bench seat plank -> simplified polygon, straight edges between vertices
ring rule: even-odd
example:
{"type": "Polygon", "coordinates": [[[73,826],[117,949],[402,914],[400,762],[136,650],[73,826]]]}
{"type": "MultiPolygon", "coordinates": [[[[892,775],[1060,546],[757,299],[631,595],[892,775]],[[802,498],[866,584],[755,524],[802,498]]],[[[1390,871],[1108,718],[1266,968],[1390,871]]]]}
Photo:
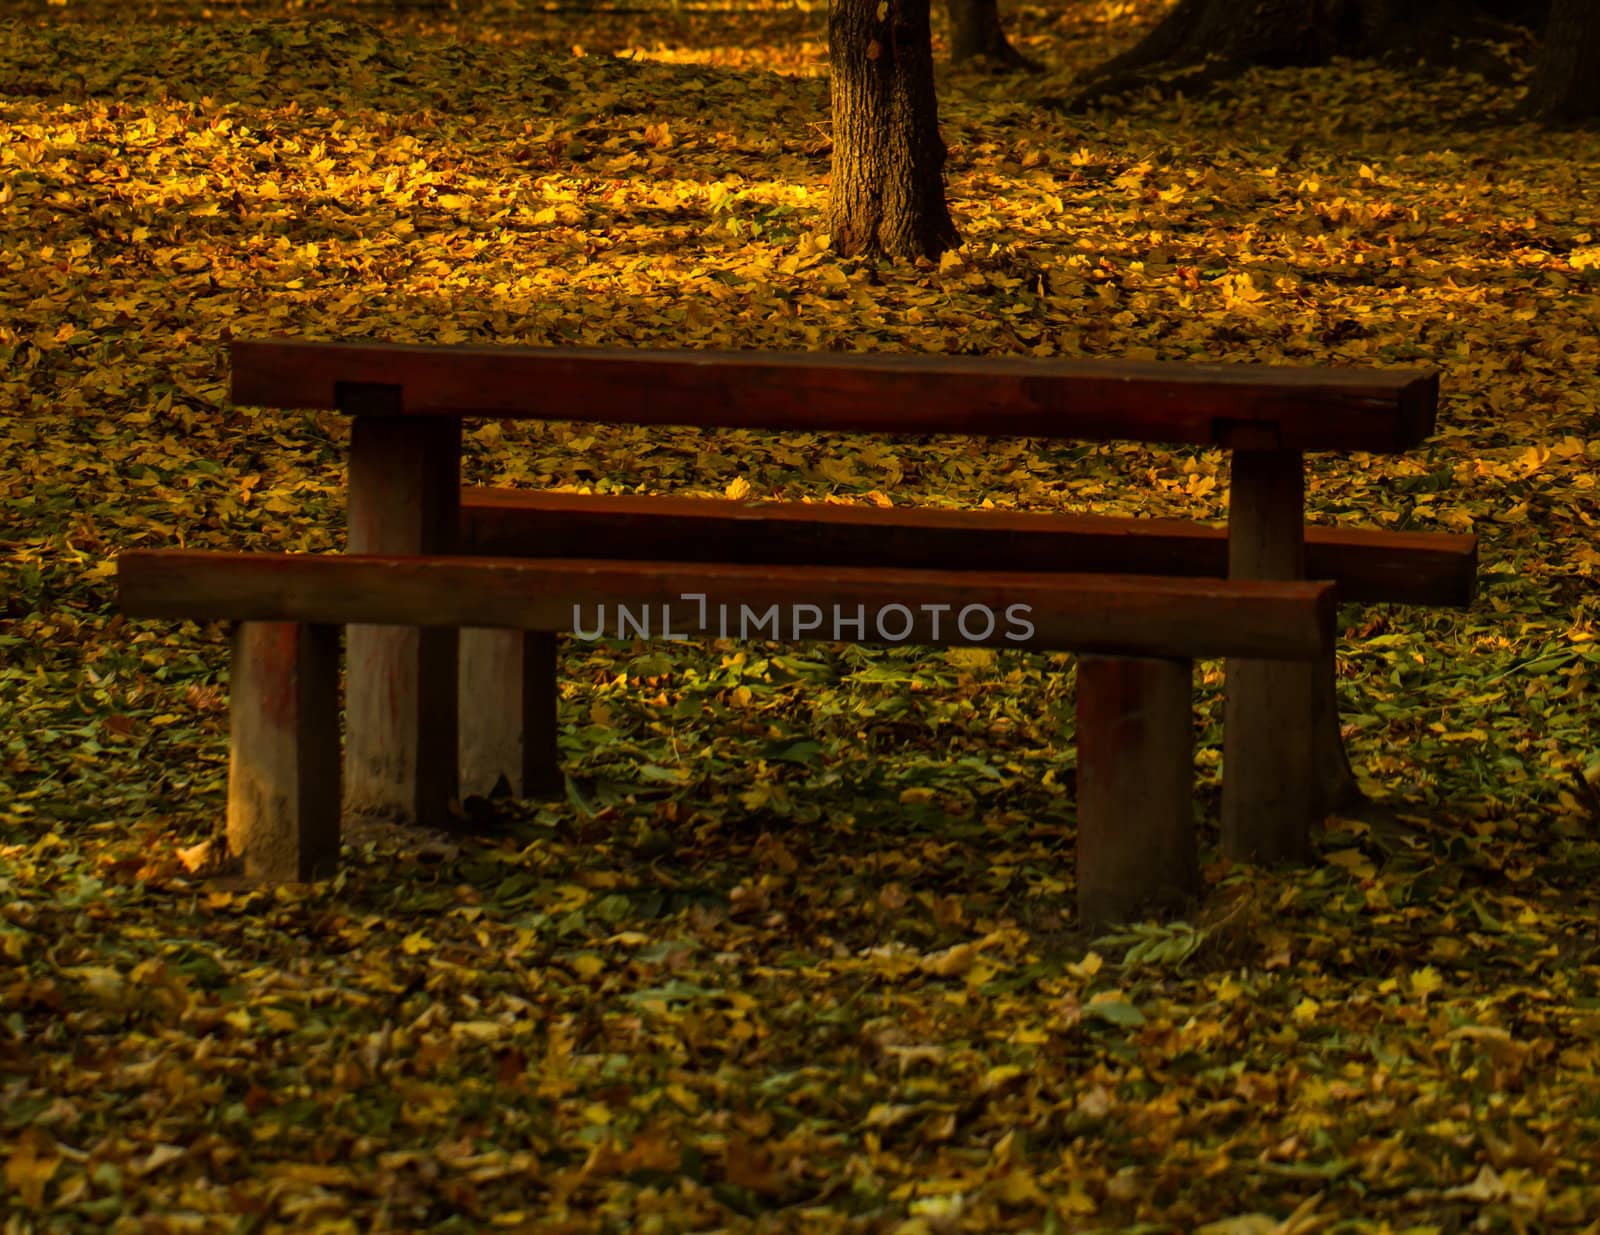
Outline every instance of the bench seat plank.
{"type": "Polygon", "coordinates": [[[493,627],[556,632],[573,630],[575,609],[593,622],[599,606],[627,605],[657,620],[665,607],[674,635],[737,636],[741,605],[759,614],[776,605],[782,613],[782,638],[793,638],[788,616],[796,606],[864,607],[867,624],[838,635],[827,616],[810,638],[864,642],[1034,648],[1181,659],[1242,655],[1300,660],[1323,655],[1332,644],[1336,588],[1327,582],[1168,579],[1121,575],[1055,575],[829,567],[788,567],[642,561],[252,554],[177,550],[124,552],[118,562],[120,605],[132,616],[342,624],[379,623],[425,627],[493,627]],[[905,638],[878,638],[872,614],[890,605],[907,606],[905,638]],[[961,629],[956,616],[967,606],[981,606],[995,619],[982,634],[961,629]],[[1027,606],[1028,637],[1005,614],[1017,605],[1027,606]],[[929,613],[923,605],[949,606],[943,613],[929,613]],[[705,594],[704,603],[685,599],[686,594],[705,594]]]}
{"type": "MultiPolygon", "coordinates": [[[[679,636],[729,634],[723,608],[813,607],[822,630],[803,636],[781,618],[761,638],[830,637],[819,603],[858,612],[850,640],[1052,648],[1083,652],[1079,667],[1078,919],[1091,927],[1182,902],[1199,887],[1192,795],[1192,657],[1239,653],[1306,661],[1330,654],[1337,587],[1330,582],[1175,579],[1130,575],[1062,574],[482,557],[246,554],[178,550],[125,552],[118,560],[119,604],[130,616],[236,620],[229,844],[252,876],[300,880],[327,871],[339,838],[337,626],[482,627],[553,633],[580,625],[577,608],[620,604],[667,613],[679,636]],[[887,640],[864,613],[893,606],[907,619],[887,640]],[[1006,617],[975,634],[962,623],[969,604],[1006,617]],[[1025,605],[1029,637],[1019,639],[1012,606],[1025,605]]],[[[546,682],[527,681],[521,694],[542,694],[546,682]]]]}
{"type": "MultiPolygon", "coordinates": [[[[469,487],[461,490],[461,551],[496,556],[618,558],[797,565],[873,566],[884,562],[924,569],[1106,573],[1222,578],[1228,576],[1228,529],[1185,520],[985,510],[742,501],[678,496],[589,494],[469,487]]],[[[1468,606],[1476,593],[1477,539],[1473,535],[1403,532],[1311,525],[1306,526],[1306,576],[1337,581],[1341,602],[1468,606]]]]}
{"type": "Polygon", "coordinates": [[[895,354],[734,352],[622,348],[402,345],[282,339],[231,343],[232,399],[235,404],[307,409],[352,408],[354,387],[403,388],[402,415],[420,417],[492,417],[809,432],[937,433],[1223,445],[1243,448],[1396,452],[1417,445],[1433,430],[1437,400],[1437,373],[1405,370],[895,354]]]}

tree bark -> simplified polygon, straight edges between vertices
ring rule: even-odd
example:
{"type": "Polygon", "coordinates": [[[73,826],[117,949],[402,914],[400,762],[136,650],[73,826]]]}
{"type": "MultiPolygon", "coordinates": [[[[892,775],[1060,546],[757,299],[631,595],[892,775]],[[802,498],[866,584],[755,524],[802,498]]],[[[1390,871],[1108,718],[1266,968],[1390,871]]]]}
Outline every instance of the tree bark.
{"type": "Polygon", "coordinates": [[[1549,124],[1567,124],[1600,116],[1600,6],[1592,0],[1553,0],[1527,102],[1527,110],[1535,118],[1549,124]]]}
{"type": "Polygon", "coordinates": [[[1017,51],[1008,39],[1001,24],[997,0],[947,0],[947,9],[950,25],[950,57],[952,63],[961,64],[982,56],[995,69],[1041,71],[1043,66],[1017,51]]]}
{"type": "MultiPolygon", "coordinates": [[[[1179,0],[1136,46],[1089,72],[1073,102],[1080,107],[1108,97],[1151,86],[1167,90],[1203,88],[1257,66],[1276,68],[1325,64],[1334,57],[1387,57],[1405,62],[1473,60],[1471,41],[1505,38],[1509,25],[1539,26],[1550,0],[1179,0]]],[[[1557,0],[1559,4],[1583,13],[1582,23],[1593,25],[1589,0],[1557,0]]]]}
{"type": "Polygon", "coordinates": [[[829,19],[833,145],[829,227],[836,250],[844,254],[935,258],[960,242],[945,201],[943,172],[946,150],[939,132],[931,45],[930,0],[832,0],[829,19]]]}

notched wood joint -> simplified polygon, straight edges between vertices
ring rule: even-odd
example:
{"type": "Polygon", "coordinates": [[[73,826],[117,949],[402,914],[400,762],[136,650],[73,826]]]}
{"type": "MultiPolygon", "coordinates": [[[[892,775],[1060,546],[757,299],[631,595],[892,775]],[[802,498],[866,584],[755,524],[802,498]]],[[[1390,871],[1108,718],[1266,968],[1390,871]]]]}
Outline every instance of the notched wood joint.
{"type": "Polygon", "coordinates": [[[1277,450],[1282,448],[1281,426],[1275,422],[1215,418],[1212,423],[1211,436],[1215,444],[1233,450],[1247,450],[1258,451],[1277,450]]]}
{"type": "Polygon", "coordinates": [[[395,384],[345,381],[336,381],[334,388],[335,405],[341,413],[357,416],[397,416],[403,413],[403,387],[395,384]]]}

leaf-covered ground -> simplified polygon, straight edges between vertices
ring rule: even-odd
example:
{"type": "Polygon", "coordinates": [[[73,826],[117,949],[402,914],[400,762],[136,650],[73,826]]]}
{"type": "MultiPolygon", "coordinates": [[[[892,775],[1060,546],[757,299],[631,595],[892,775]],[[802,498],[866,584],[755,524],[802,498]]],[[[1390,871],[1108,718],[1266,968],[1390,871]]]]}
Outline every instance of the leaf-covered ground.
{"type": "MultiPolygon", "coordinates": [[[[1600,995],[1596,537],[1600,149],[1593,134],[1544,134],[1510,120],[1518,85],[1357,65],[1251,76],[1207,100],[1147,100],[1080,118],[1058,112],[1073,70],[1136,38],[1159,4],[1067,3],[1015,13],[1021,46],[1057,69],[1027,82],[940,70],[952,205],[967,244],[934,269],[841,263],[818,235],[829,161],[822,6],[461,6],[16,2],[0,26],[0,1225],[19,1232],[703,1231],[1511,1231],[1600,1229],[1600,995]],[[1310,483],[1314,518],[1397,528],[1475,529],[1483,541],[1482,597],[1470,612],[1349,610],[1340,681],[1353,760],[1378,811],[1331,824],[1308,870],[1207,869],[1210,895],[1185,924],[1086,941],[1072,922],[1071,659],[1017,654],[714,645],[581,648],[567,656],[562,704],[568,799],[527,806],[479,841],[370,830],[354,835],[336,880],[261,890],[192,874],[193,850],[218,833],[226,762],[223,632],[115,616],[114,553],[135,544],[332,549],[341,544],[342,422],[228,405],[224,340],[281,333],[429,340],[950,351],[1439,366],[1445,394],[1438,436],[1413,457],[1317,460],[1310,483]]],[[[471,477],[516,485],[1222,517],[1227,463],[1219,453],[481,424],[471,430],[471,477]]],[[[1203,839],[1214,856],[1220,666],[1197,677],[1203,839]]]]}

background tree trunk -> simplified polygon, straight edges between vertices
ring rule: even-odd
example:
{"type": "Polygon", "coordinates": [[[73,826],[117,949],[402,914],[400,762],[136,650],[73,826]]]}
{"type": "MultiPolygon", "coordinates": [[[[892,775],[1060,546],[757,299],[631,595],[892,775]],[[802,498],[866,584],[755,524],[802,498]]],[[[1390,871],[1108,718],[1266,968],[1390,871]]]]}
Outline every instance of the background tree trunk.
{"type": "MultiPolygon", "coordinates": [[[[1388,57],[1404,61],[1461,62],[1464,68],[1481,69],[1486,56],[1471,43],[1505,38],[1515,24],[1537,29],[1549,8],[1550,0],[1180,0],[1135,47],[1089,72],[1073,102],[1080,107],[1110,96],[1153,86],[1167,90],[1203,88],[1255,66],[1279,67],[1321,65],[1338,56],[1388,57]]],[[[1593,26],[1592,0],[1556,0],[1581,15],[1573,21],[1593,26]]]]}
{"type": "Polygon", "coordinates": [[[1535,118],[1548,123],[1570,123],[1600,115],[1600,6],[1592,0],[1553,0],[1527,103],[1528,110],[1535,118]]]}
{"type": "Polygon", "coordinates": [[[930,0],[833,0],[828,17],[833,143],[829,228],[835,249],[841,253],[934,258],[960,242],[945,201],[943,172],[946,150],[939,133],[931,47],[930,0]]]}
{"type": "Polygon", "coordinates": [[[1017,51],[1009,41],[1001,25],[997,0],[947,0],[947,9],[950,25],[950,50],[952,63],[962,63],[982,56],[996,69],[1025,69],[1031,71],[1042,71],[1043,66],[1017,51]]]}

